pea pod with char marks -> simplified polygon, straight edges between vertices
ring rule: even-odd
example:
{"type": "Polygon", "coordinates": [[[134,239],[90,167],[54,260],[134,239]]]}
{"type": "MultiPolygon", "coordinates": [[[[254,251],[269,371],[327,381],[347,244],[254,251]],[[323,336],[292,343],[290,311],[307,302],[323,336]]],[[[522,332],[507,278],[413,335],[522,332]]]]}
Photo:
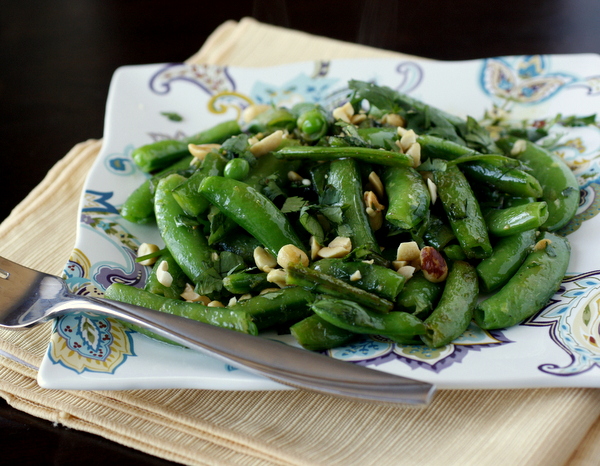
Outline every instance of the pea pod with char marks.
{"type": "Polygon", "coordinates": [[[565,238],[549,232],[544,232],[539,238],[536,248],[529,254],[513,276],[499,291],[478,305],[474,315],[477,324],[484,329],[497,329],[513,326],[532,316],[546,305],[554,293],[558,290],[567,270],[570,257],[570,242],[565,238]]]}

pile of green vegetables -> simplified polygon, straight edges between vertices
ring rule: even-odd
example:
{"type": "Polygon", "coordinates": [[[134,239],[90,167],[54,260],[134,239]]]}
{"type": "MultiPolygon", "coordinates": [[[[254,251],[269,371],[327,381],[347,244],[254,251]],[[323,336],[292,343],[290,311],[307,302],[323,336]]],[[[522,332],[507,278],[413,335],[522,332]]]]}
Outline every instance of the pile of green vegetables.
{"type": "Polygon", "coordinates": [[[166,247],[138,259],[157,259],[144,289],[114,283],[106,291],[106,298],[139,305],[251,334],[270,329],[291,333],[306,349],[323,350],[342,345],[366,335],[378,335],[402,344],[447,345],[462,334],[473,319],[483,330],[510,327],[540,311],[559,287],[569,263],[570,242],[558,232],[574,217],[579,201],[579,188],[573,173],[560,158],[535,142],[546,133],[540,128],[500,126],[495,137],[473,118],[461,119],[389,88],[359,81],[350,81],[345,117],[307,102],[289,108],[269,107],[247,122],[228,121],[182,141],[161,141],[135,149],[133,159],[141,169],[152,175],[122,205],[122,217],[138,224],[155,222],[166,247]],[[270,281],[271,272],[255,263],[256,251],[264,251],[274,258],[288,244],[311,258],[308,264],[293,260],[280,267],[277,285],[270,281]],[[411,261],[408,274],[398,272],[398,245],[413,242],[419,246],[422,261],[411,261]],[[350,238],[351,249],[342,257],[323,258],[315,255],[315,245],[326,246],[336,238],[350,238]],[[435,265],[447,270],[439,281],[428,274],[423,251],[434,252],[435,265]],[[278,132],[282,136],[275,147],[264,154],[252,149],[256,143],[278,132]],[[194,145],[215,144],[199,159],[189,154],[194,145]],[[407,133],[415,135],[411,151],[400,142],[407,133]],[[375,204],[365,205],[366,192],[377,192],[375,204]],[[158,269],[168,270],[170,281],[157,279],[158,269]]]}

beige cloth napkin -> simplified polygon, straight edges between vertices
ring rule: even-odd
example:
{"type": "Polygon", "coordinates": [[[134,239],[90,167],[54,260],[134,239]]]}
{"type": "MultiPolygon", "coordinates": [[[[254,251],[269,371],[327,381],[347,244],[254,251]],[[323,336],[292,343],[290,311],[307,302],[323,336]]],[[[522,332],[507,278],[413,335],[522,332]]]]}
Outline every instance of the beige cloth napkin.
{"type": "MultiPolygon", "coordinates": [[[[483,465],[508,464],[531,465],[597,465],[600,457],[600,389],[481,390],[440,391],[430,406],[423,408],[374,406],[335,399],[301,391],[241,392],[186,390],[66,391],[41,389],[36,382],[36,373],[49,340],[49,325],[21,332],[0,331],[0,395],[16,408],[66,426],[96,434],[162,458],[190,465],[430,465],[483,465]]],[[[79,197],[85,177],[101,146],[101,141],[92,140],[78,144],[49,172],[45,180],[0,224],[0,255],[45,272],[60,274],[74,246],[79,197]]],[[[190,62],[254,66],[279,64],[293,61],[347,57],[399,56],[399,54],[317,37],[263,24],[247,17],[239,22],[226,22],[216,30],[190,62]]]]}

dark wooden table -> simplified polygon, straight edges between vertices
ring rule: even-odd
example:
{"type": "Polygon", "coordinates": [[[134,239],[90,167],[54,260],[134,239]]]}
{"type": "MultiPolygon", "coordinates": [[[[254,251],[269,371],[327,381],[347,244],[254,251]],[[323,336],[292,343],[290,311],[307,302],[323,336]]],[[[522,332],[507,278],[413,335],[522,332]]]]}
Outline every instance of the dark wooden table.
{"type": "MultiPolygon", "coordinates": [[[[0,222],[41,181],[47,171],[75,144],[90,138],[102,138],[105,102],[112,73],[121,65],[182,61],[196,52],[210,33],[223,21],[250,16],[264,22],[334,38],[437,59],[454,60],[505,55],[600,52],[600,2],[596,0],[455,0],[451,1],[429,0],[349,0],[341,1],[229,0],[226,7],[214,9],[211,2],[184,0],[43,0],[31,1],[3,0],[0,7],[0,222]]],[[[171,464],[95,436],[59,427],[17,411],[0,401],[0,461],[4,464],[66,465],[75,464],[171,464]]]]}

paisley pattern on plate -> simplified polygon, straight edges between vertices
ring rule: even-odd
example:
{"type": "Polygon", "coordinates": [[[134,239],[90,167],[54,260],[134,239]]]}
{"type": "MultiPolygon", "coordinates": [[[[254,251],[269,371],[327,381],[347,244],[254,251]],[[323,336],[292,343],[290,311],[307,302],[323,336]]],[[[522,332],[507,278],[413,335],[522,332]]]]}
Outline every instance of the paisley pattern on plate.
{"type": "MultiPolygon", "coordinates": [[[[133,147],[153,141],[180,138],[225,119],[237,118],[250,103],[266,103],[289,106],[302,101],[319,102],[329,109],[338,106],[347,98],[347,79],[372,80],[443,107],[449,93],[445,86],[456,86],[462,100],[446,103],[451,108],[477,101],[469,114],[477,118],[494,105],[501,106],[516,118],[552,118],[557,112],[554,102],[563,114],[590,115],[595,104],[591,99],[600,92],[600,64],[596,56],[589,56],[581,62],[593,61],[592,72],[578,73],[579,68],[558,56],[530,56],[493,58],[459,64],[441,63],[431,61],[355,60],[298,64],[271,69],[253,70],[211,66],[174,64],[127,67],[121,74],[109,99],[112,103],[108,121],[115,125],[106,139],[107,146],[89,177],[83,197],[77,247],[64,271],[69,288],[77,294],[101,296],[105,288],[116,281],[142,287],[149,271],[135,262],[135,252],[140,242],[160,242],[149,229],[128,223],[119,217],[118,208],[130,192],[146,178],[130,159],[133,147]],[[188,115],[202,114],[199,124],[183,126],[159,116],[166,110],[188,115]],[[478,89],[455,83],[464,81],[467,74],[481,85],[478,89]],[[129,86],[135,85],[137,97],[130,97],[123,81],[129,86]],[[549,114],[530,113],[537,105],[549,114]],[[577,104],[567,97],[577,97],[577,104]]],[[[533,377],[544,377],[533,385],[551,386],[576,378],[563,376],[591,373],[600,361],[600,272],[576,261],[571,264],[569,276],[548,307],[516,328],[490,332],[483,331],[474,324],[454,343],[438,349],[398,345],[383,338],[373,337],[326,352],[332,357],[385,369],[392,368],[400,374],[430,380],[442,387],[457,368],[472,365],[472,374],[463,382],[446,382],[450,385],[467,388],[473,385],[482,360],[499,361],[504,358],[516,361],[521,347],[525,348],[527,341],[542,342],[553,351],[537,361],[535,372],[527,372],[533,377]],[[568,356],[570,363],[557,363],[562,354],[568,356]]],[[[152,364],[159,380],[161,368],[176,365],[168,345],[160,344],[165,356],[151,361],[144,351],[136,352],[136,338],[141,337],[115,321],[82,314],[74,314],[57,321],[48,350],[44,376],[50,380],[66,376],[58,367],[74,374],[85,372],[111,374],[111,387],[119,388],[121,375],[140,378],[139,388],[149,386],[144,374],[129,368],[128,362],[138,358],[152,364]]],[[[599,189],[600,128],[596,126],[560,128],[561,144],[557,152],[575,171],[581,187],[581,203],[576,219],[561,233],[579,235],[589,239],[592,230],[584,226],[597,221],[600,210],[599,189]]],[[[207,372],[209,378],[242,373],[224,365],[218,372],[207,372]]],[[[495,379],[512,376],[499,373],[482,382],[493,387],[495,379]]],[[[223,388],[242,387],[236,383],[223,381],[223,388]]],[[[197,388],[205,387],[199,367],[197,388]]],[[[77,377],[68,380],[77,389],[77,377]]]]}

